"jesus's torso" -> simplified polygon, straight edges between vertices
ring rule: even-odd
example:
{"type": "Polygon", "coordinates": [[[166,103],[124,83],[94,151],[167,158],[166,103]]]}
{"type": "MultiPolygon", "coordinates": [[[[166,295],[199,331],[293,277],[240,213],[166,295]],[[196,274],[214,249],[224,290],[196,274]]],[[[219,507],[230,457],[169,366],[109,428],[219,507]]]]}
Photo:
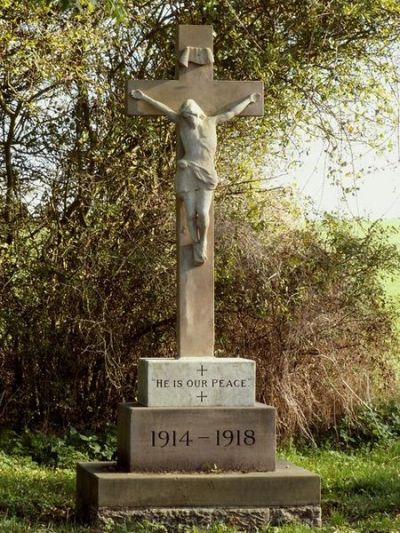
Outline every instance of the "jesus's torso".
{"type": "Polygon", "coordinates": [[[202,119],[193,128],[183,117],[179,122],[179,128],[180,136],[184,150],[184,160],[192,161],[207,168],[213,168],[217,144],[216,127],[216,121],[214,117],[206,117],[202,119]]]}

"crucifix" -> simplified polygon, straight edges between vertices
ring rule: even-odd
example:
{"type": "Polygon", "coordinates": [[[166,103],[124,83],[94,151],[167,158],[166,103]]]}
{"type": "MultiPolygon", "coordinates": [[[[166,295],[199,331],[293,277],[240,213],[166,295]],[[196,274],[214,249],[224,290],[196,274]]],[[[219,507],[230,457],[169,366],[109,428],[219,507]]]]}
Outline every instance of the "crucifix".
{"type": "Polygon", "coordinates": [[[263,116],[263,83],[258,81],[225,81],[213,80],[213,46],[212,25],[179,25],[176,47],[176,80],[128,80],[126,94],[126,114],[133,115],[165,116],[177,125],[176,214],[177,268],[177,357],[214,357],[214,243],[213,194],[218,182],[214,159],[217,144],[216,129],[218,124],[228,121],[237,115],[263,116]]]}

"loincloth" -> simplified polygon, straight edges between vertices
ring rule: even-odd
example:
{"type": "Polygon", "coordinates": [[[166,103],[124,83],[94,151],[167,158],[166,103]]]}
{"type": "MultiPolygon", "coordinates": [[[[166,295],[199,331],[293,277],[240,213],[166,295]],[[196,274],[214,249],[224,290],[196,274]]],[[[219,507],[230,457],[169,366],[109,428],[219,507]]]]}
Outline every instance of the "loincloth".
{"type": "Polygon", "coordinates": [[[198,190],[214,190],[218,182],[218,177],[214,168],[207,168],[192,161],[183,159],[187,164],[186,168],[180,168],[178,163],[176,174],[176,193],[188,192],[198,190]]]}

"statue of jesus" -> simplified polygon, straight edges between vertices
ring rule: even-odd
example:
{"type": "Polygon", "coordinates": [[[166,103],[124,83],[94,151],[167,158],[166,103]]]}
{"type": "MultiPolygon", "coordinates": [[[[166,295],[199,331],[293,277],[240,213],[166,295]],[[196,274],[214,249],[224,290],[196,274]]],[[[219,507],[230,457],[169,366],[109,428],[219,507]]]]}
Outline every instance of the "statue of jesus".
{"type": "Polygon", "coordinates": [[[193,246],[193,257],[195,265],[201,265],[206,261],[207,237],[209,222],[209,213],[213,198],[214,190],[218,182],[214,159],[217,146],[216,126],[231,119],[242,112],[249,104],[259,101],[262,96],[258,93],[254,93],[245,98],[226,111],[212,116],[207,116],[198,104],[192,98],[184,101],[178,113],[161,102],[155,100],[139,90],[133,90],[130,95],[136,99],[140,99],[150,104],[179,126],[179,133],[184,151],[183,157],[177,161],[176,178],[176,194],[183,202],[185,207],[188,227],[193,246]]]}

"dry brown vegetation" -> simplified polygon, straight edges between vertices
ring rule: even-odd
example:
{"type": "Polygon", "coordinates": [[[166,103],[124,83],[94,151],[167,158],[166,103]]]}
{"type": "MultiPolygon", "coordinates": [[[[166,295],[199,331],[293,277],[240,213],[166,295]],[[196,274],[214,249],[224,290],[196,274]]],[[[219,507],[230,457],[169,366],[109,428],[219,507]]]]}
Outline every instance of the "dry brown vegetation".
{"type": "Polygon", "coordinates": [[[218,327],[224,354],[249,355],[257,362],[257,387],[259,400],[277,406],[279,417],[279,428],[281,439],[301,434],[306,440],[314,439],[312,435],[333,426],[345,414],[352,415],[361,404],[390,396],[396,389],[396,380],[389,356],[399,347],[394,326],[395,309],[386,300],[379,282],[379,272],[382,266],[396,268],[397,249],[386,245],[379,228],[375,227],[363,237],[355,236],[353,224],[328,218],[321,224],[293,226],[282,224],[260,241],[246,225],[236,229],[235,238],[221,250],[220,264],[236,263],[235,276],[220,277],[217,293],[227,299],[218,309],[218,327]]]}
{"type": "MultiPolygon", "coordinates": [[[[379,282],[379,271],[393,269],[399,262],[393,249],[385,245],[376,226],[363,238],[354,235],[350,226],[331,219],[314,227],[296,218],[297,207],[288,193],[265,190],[269,183],[256,173],[265,152],[280,154],[293,132],[293,124],[318,126],[334,145],[336,132],[329,130],[335,102],[345,97],[359,100],[377,85],[363,82],[366,64],[372,80],[380,68],[387,73],[389,48],[400,32],[396,8],[392,2],[298,2],[241,2],[232,0],[228,10],[223,2],[117,2],[125,6],[128,19],[118,26],[100,2],[93,12],[63,9],[60,3],[15,1],[0,7],[0,181],[0,422],[15,427],[98,427],[114,419],[117,402],[134,397],[137,359],[142,356],[175,356],[174,181],[174,131],[162,120],[127,120],[124,116],[124,83],[127,78],[169,79],[174,75],[174,35],[176,23],[214,23],[218,79],[264,79],[267,113],[262,121],[240,121],[221,129],[218,171],[222,179],[216,199],[217,233],[217,354],[247,356],[257,361],[259,398],[278,407],[282,438],[326,428],[356,404],[390,389],[392,376],[385,357],[394,347],[392,311],[385,302],[379,282]]],[[[384,113],[385,101],[381,91],[365,112],[384,113]]]]}
{"type": "MultiPolygon", "coordinates": [[[[388,358],[396,346],[392,308],[385,302],[379,278],[381,268],[395,267],[399,257],[395,249],[385,244],[376,225],[364,238],[355,236],[351,225],[331,219],[315,226],[297,221],[288,224],[289,214],[279,223],[256,231],[248,222],[220,216],[226,203],[217,203],[216,349],[219,356],[246,356],[257,362],[257,388],[259,400],[278,407],[280,439],[301,435],[311,439],[314,432],[327,429],[344,414],[351,413],[360,403],[391,394],[394,377],[388,358]]],[[[2,278],[3,317],[8,333],[1,352],[0,373],[3,382],[2,421],[19,426],[101,426],[114,418],[117,402],[134,399],[137,359],[143,356],[173,356],[175,352],[175,290],[173,224],[165,224],[133,246],[133,221],[126,221],[124,230],[115,232],[107,225],[96,231],[91,227],[80,234],[78,242],[47,243],[46,254],[33,258],[11,278],[9,273],[2,278]],[[10,278],[13,282],[13,291],[7,290],[10,278]]],[[[168,217],[167,206],[161,204],[160,216],[168,217]]],[[[148,209],[154,214],[154,204],[148,209]]]]}

